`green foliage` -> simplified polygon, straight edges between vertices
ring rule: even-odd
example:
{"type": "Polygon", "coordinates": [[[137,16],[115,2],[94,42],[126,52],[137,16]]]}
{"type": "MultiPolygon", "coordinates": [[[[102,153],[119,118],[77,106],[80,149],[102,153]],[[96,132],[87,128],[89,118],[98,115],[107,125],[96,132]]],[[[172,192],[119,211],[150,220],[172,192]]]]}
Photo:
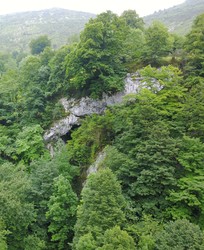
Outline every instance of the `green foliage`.
{"type": "Polygon", "coordinates": [[[5,230],[5,226],[2,220],[0,220],[0,249],[3,250],[7,250],[8,248],[6,240],[6,236],[10,233],[9,232],[8,230],[5,230]]]}
{"type": "Polygon", "coordinates": [[[0,191],[1,189],[0,198],[0,217],[3,221],[5,225],[5,230],[8,230],[9,233],[6,238],[6,241],[8,245],[8,249],[14,250],[15,249],[22,249],[24,244],[23,239],[25,238],[28,231],[28,228],[35,219],[35,214],[33,204],[28,202],[27,197],[31,186],[28,177],[25,172],[21,169],[16,169],[13,165],[9,164],[5,164],[0,166],[0,191]]]}
{"type": "Polygon", "coordinates": [[[47,83],[47,88],[50,93],[51,97],[54,94],[59,93],[60,91],[60,93],[68,88],[66,81],[65,82],[66,77],[66,73],[65,60],[69,53],[71,52],[72,48],[71,46],[65,46],[61,48],[55,53],[55,56],[49,61],[50,72],[51,70],[49,80],[47,83]]]}
{"type": "Polygon", "coordinates": [[[102,235],[106,230],[111,228],[117,225],[122,225],[125,220],[125,215],[123,211],[124,210],[125,202],[121,192],[121,188],[114,175],[109,169],[103,169],[97,173],[89,176],[82,192],[81,204],[78,208],[77,215],[77,220],[75,230],[74,245],[76,249],[77,243],[80,242],[80,238],[88,233],[92,233],[96,240],[97,244],[100,244],[102,235]]]}
{"type": "Polygon", "coordinates": [[[188,58],[188,64],[187,62],[186,70],[189,74],[197,76],[197,75],[204,76],[204,62],[203,64],[204,58],[204,27],[204,13],[196,18],[193,24],[192,28],[190,32],[186,37],[185,49],[188,53],[187,60],[188,58]]]}
{"type": "Polygon", "coordinates": [[[157,11],[150,15],[144,17],[144,20],[146,25],[150,25],[152,22],[156,20],[161,22],[164,23],[167,28],[173,33],[184,36],[185,35],[190,31],[193,22],[196,17],[204,12],[204,4],[203,0],[185,0],[187,1],[183,1],[183,3],[179,4],[167,9],[157,11]]]}
{"type": "Polygon", "coordinates": [[[17,51],[10,55],[0,54],[0,187],[0,248],[9,250],[24,249],[52,250],[57,249],[99,249],[147,249],[172,249],[167,233],[169,225],[176,225],[178,243],[175,249],[184,249],[178,244],[185,241],[191,249],[197,249],[193,244],[199,242],[201,250],[204,245],[196,235],[192,244],[179,230],[187,227],[190,235],[195,225],[204,226],[204,191],[203,165],[204,157],[204,109],[203,103],[204,93],[202,60],[203,54],[202,42],[203,16],[198,17],[183,46],[183,39],[175,35],[170,35],[165,27],[157,22],[144,31],[142,21],[134,11],[125,11],[120,17],[109,11],[89,21],[81,35],[79,43],[65,46],[55,52],[48,46],[39,54],[26,57],[17,51]],[[67,145],[63,147],[62,142],[50,142],[47,146],[52,149],[52,159],[44,144],[42,133],[54,122],[67,114],[58,100],[62,97],[79,97],[86,94],[95,98],[102,97],[104,93],[111,94],[123,89],[125,66],[132,70],[139,69],[134,80],[141,76],[142,81],[136,94],[126,95],[122,104],[108,107],[102,115],[93,115],[80,120],[80,128],[73,127],[67,145]],[[97,167],[98,172],[87,178],[87,170],[102,151],[104,158],[97,167]],[[78,199],[75,193],[82,198],[76,215],[78,199]],[[184,221],[167,222],[183,218],[188,219],[191,223],[184,221]],[[157,69],[150,66],[139,68],[146,64],[161,66],[157,69]],[[181,69],[174,67],[181,64],[181,69]],[[184,78],[182,71],[185,65],[184,78]]]}
{"type": "MultiPolygon", "coordinates": [[[[29,197],[30,202],[34,203],[36,216],[37,219],[35,224],[32,225],[32,231],[36,233],[36,237],[46,242],[46,249],[52,249],[52,244],[55,248],[57,247],[55,241],[51,241],[50,237],[50,233],[48,232],[48,228],[52,220],[52,225],[57,228],[58,227],[60,228],[59,220],[67,216],[58,217],[55,222],[54,212],[50,212],[51,218],[47,219],[45,214],[48,213],[48,207],[54,206],[53,200],[57,200],[55,204],[60,204],[60,201],[64,201],[63,193],[58,203],[58,197],[56,196],[58,193],[57,184],[58,176],[61,176],[61,179],[65,180],[71,184],[73,188],[76,188],[74,184],[75,179],[78,174],[78,169],[75,167],[69,164],[69,157],[68,159],[66,148],[63,148],[57,152],[52,160],[44,159],[32,162],[29,167],[31,184],[32,188],[30,192],[29,197]],[[52,196],[52,202],[50,201],[52,196]]],[[[66,227],[68,228],[71,225],[61,224],[61,228],[66,227]]],[[[70,186],[63,186],[64,190],[68,190],[70,186]]],[[[61,208],[63,209],[63,202],[61,202],[61,208]]],[[[57,234],[57,232],[53,232],[53,234],[57,234]]],[[[65,201],[65,205],[67,204],[65,201]]],[[[74,220],[74,218],[71,219],[74,220]]],[[[69,237],[69,235],[66,236],[69,237]]]]}
{"type": "Polygon", "coordinates": [[[135,240],[137,243],[138,249],[145,250],[153,250],[155,249],[156,235],[160,232],[162,228],[158,221],[147,215],[143,215],[142,219],[134,224],[132,225],[128,225],[128,231],[134,236],[135,240]]]}
{"type": "Polygon", "coordinates": [[[104,164],[108,166],[114,171],[121,182],[124,193],[130,198],[135,213],[140,217],[143,212],[160,217],[167,207],[169,203],[166,199],[168,195],[169,190],[176,186],[176,177],[178,173],[178,162],[177,158],[178,154],[178,141],[177,136],[183,133],[183,128],[177,121],[176,113],[183,111],[177,100],[182,100],[186,90],[179,85],[180,77],[180,72],[176,69],[169,66],[158,70],[147,67],[142,74],[146,76],[145,80],[147,84],[151,83],[147,78],[152,79],[153,75],[158,80],[158,84],[163,88],[155,94],[155,89],[149,85],[147,86],[153,90],[141,90],[140,94],[136,96],[136,99],[131,102],[126,101],[126,104],[112,109],[113,115],[113,131],[116,135],[113,147],[107,149],[107,155],[104,164]]]}
{"type": "Polygon", "coordinates": [[[48,210],[45,216],[49,219],[50,223],[48,230],[52,235],[52,240],[58,243],[57,249],[61,250],[65,249],[69,249],[68,244],[72,239],[73,235],[73,230],[75,223],[75,218],[77,207],[77,196],[73,191],[71,186],[69,180],[61,175],[54,179],[54,189],[52,194],[48,203],[48,210]]]}
{"type": "Polygon", "coordinates": [[[163,230],[157,235],[156,240],[156,247],[155,249],[161,250],[165,249],[170,250],[179,250],[190,249],[194,250],[198,249],[199,250],[204,249],[203,233],[198,226],[191,223],[187,220],[178,220],[174,222],[170,222],[165,225],[163,230]]]}
{"type": "Polygon", "coordinates": [[[119,226],[116,226],[112,228],[105,231],[104,235],[102,237],[102,242],[100,247],[97,247],[98,243],[94,239],[93,235],[90,233],[88,233],[82,236],[79,240],[76,246],[76,250],[110,250],[114,249],[123,250],[132,250],[136,249],[134,241],[131,236],[129,236],[127,232],[123,230],[121,230],[119,226]]]}
{"type": "Polygon", "coordinates": [[[18,71],[16,70],[8,70],[0,79],[0,123],[4,125],[4,124],[8,124],[9,125],[14,121],[18,121],[19,117],[19,110],[20,88],[20,83],[18,80],[19,76],[18,75],[18,71]]]}
{"type": "Polygon", "coordinates": [[[145,36],[143,31],[139,29],[130,29],[128,33],[124,42],[124,50],[125,64],[131,72],[136,72],[134,71],[141,67],[142,63],[141,59],[143,54],[143,48],[145,44],[145,36]]]}
{"type": "Polygon", "coordinates": [[[110,94],[123,89],[124,68],[121,63],[123,52],[123,43],[125,35],[125,26],[123,21],[115,14],[109,11],[106,12],[99,15],[95,19],[91,19],[81,34],[81,39],[77,47],[70,55],[67,60],[67,75],[70,83],[70,88],[72,91],[76,90],[81,92],[82,94],[89,95],[94,98],[101,97],[103,93],[110,94]]]}
{"type": "Polygon", "coordinates": [[[86,167],[94,161],[96,156],[103,148],[107,144],[111,141],[112,137],[112,119],[111,115],[108,111],[105,116],[101,116],[93,115],[92,117],[88,117],[83,123],[80,128],[72,133],[72,140],[68,142],[67,147],[68,153],[70,158],[70,162],[74,165],[80,166],[81,168],[86,167]]]}
{"type": "Polygon", "coordinates": [[[172,46],[171,57],[172,57],[170,62],[173,66],[177,66],[178,68],[182,63],[183,58],[184,60],[184,54],[183,47],[185,40],[185,38],[181,36],[174,34],[173,35],[172,33],[171,38],[173,42],[172,46]]]}
{"type": "Polygon", "coordinates": [[[136,12],[135,10],[128,10],[124,11],[121,15],[121,19],[122,17],[125,21],[127,26],[128,26],[134,29],[142,29],[140,30],[144,29],[144,23],[143,19],[139,17],[139,16],[136,12]]]}
{"type": "Polygon", "coordinates": [[[203,215],[204,204],[203,203],[203,175],[204,175],[202,167],[204,158],[204,152],[203,154],[204,147],[203,143],[201,143],[199,139],[187,137],[184,137],[182,141],[180,146],[180,150],[177,158],[179,162],[183,168],[184,175],[179,179],[178,184],[178,189],[171,190],[169,199],[174,203],[171,209],[168,210],[171,211],[173,219],[182,218],[187,218],[199,224],[203,227],[204,220],[203,215]]]}
{"type": "Polygon", "coordinates": [[[82,235],[76,245],[76,250],[93,250],[97,249],[97,245],[95,240],[92,234],[93,233],[86,233],[88,234],[84,234],[83,237],[82,235]]]}
{"type": "Polygon", "coordinates": [[[99,250],[110,250],[114,249],[123,250],[132,250],[136,249],[135,246],[134,241],[131,236],[129,236],[127,232],[122,230],[121,230],[119,226],[116,226],[112,228],[105,231],[105,232],[103,240],[103,246],[96,249],[99,250]]]}
{"type": "Polygon", "coordinates": [[[41,36],[35,39],[31,40],[31,41],[29,45],[31,50],[31,52],[33,55],[42,53],[46,47],[50,47],[51,46],[51,42],[48,37],[47,35],[42,35],[44,36],[41,36]]]}
{"type": "Polygon", "coordinates": [[[184,108],[183,113],[179,114],[179,119],[183,121],[185,125],[186,129],[186,133],[191,137],[195,137],[200,138],[203,143],[204,141],[204,128],[203,124],[204,118],[203,114],[204,108],[203,97],[204,99],[204,88],[203,79],[204,78],[200,77],[195,76],[197,77],[189,77],[186,81],[186,85],[189,90],[185,97],[186,100],[184,104],[184,108]]]}
{"type": "Polygon", "coordinates": [[[16,139],[15,145],[16,149],[16,152],[18,159],[27,164],[34,160],[38,159],[45,154],[46,154],[46,151],[42,136],[42,132],[43,132],[42,128],[38,125],[35,125],[35,126],[23,128],[23,131],[19,133],[16,139]]]}
{"type": "Polygon", "coordinates": [[[33,235],[29,235],[24,241],[25,245],[25,248],[23,249],[28,250],[42,250],[46,249],[45,247],[45,243],[44,241],[39,239],[37,236],[33,235]]]}
{"type": "Polygon", "coordinates": [[[157,66],[157,67],[161,65],[161,57],[166,56],[168,55],[171,49],[172,45],[172,41],[167,29],[162,23],[157,22],[153,22],[153,24],[147,29],[145,34],[146,36],[146,43],[143,54],[143,59],[146,64],[150,64],[153,66],[157,66]]]}

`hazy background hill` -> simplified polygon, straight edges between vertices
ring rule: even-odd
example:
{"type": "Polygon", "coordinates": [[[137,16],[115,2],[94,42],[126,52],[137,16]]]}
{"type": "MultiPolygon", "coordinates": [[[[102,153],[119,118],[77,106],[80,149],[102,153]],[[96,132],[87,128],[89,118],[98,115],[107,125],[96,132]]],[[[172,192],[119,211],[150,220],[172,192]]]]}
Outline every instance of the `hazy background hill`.
{"type": "MultiPolygon", "coordinates": [[[[97,15],[89,13],[56,8],[39,11],[36,11],[19,13],[6,15],[0,15],[0,51],[18,51],[29,52],[29,43],[32,39],[42,35],[47,35],[51,40],[53,48],[58,48],[63,45],[78,37],[80,32],[83,30],[85,23],[87,23],[89,19],[97,15]]],[[[153,20],[158,20],[164,23],[168,27],[170,31],[182,35],[186,34],[190,29],[192,23],[196,16],[204,12],[204,0],[187,0],[182,4],[178,5],[171,8],[159,11],[151,15],[144,17],[145,22],[148,26],[153,20]]]]}
{"type": "Polygon", "coordinates": [[[144,17],[145,23],[149,25],[154,20],[158,20],[164,23],[169,29],[169,31],[182,35],[184,35],[190,30],[192,23],[196,16],[197,16],[202,13],[204,13],[204,0],[187,0],[182,4],[180,4],[170,8],[156,12],[154,14],[144,17]]]}
{"type": "Polygon", "coordinates": [[[44,34],[48,35],[52,42],[52,46],[56,48],[68,42],[69,39],[75,35],[77,36],[84,27],[85,23],[87,23],[90,18],[95,16],[94,14],[76,11],[61,9],[55,8],[57,9],[51,9],[39,11],[27,12],[5,15],[0,15],[0,50],[6,51],[10,51],[19,50],[28,51],[29,45],[30,40],[44,34]]]}

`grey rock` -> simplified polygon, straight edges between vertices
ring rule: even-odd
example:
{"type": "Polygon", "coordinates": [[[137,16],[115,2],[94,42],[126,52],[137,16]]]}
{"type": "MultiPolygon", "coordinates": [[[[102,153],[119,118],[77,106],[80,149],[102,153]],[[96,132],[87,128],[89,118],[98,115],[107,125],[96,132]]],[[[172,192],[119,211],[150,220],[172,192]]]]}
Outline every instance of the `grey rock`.
{"type": "MultiPolygon", "coordinates": [[[[150,88],[148,83],[144,82],[144,78],[140,77],[138,73],[133,74],[128,74],[125,80],[125,84],[124,91],[115,94],[110,96],[104,94],[102,100],[95,100],[88,97],[84,97],[79,100],[72,98],[68,100],[65,98],[61,98],[60,102],[64,108],[66,113],[67,113],[67,117],[60,120],[55,123],[44,135],[44,139],[46,143],[57,140],[62,136],[68,133],[72,129],[73,125],[80,125],[80,118],[90,115],[95,114],[102,114],[105,110],[107,106],[109,106],[123,102],[122,101],[124,96],[130,94],[138,93],[143,87],[150,88]]],[[[161,89],[159,84],[155,79],[151,79],[152,85],[153,88],[158,90],[161,89]]]]}

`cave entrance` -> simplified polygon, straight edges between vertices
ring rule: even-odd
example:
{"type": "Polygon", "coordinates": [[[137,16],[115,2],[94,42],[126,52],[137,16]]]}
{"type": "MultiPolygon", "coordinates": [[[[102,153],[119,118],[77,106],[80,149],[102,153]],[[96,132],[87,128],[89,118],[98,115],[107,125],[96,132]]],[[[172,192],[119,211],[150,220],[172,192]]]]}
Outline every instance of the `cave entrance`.
{"type": "Polygon", "coordinates": [[[61,136],[61,140],[62,139],[64,143],[67,143],[67,141],[72,140],[72,132],[81,126],[79,125],[73,125],[70,131],[64,135],[61,136]]]}

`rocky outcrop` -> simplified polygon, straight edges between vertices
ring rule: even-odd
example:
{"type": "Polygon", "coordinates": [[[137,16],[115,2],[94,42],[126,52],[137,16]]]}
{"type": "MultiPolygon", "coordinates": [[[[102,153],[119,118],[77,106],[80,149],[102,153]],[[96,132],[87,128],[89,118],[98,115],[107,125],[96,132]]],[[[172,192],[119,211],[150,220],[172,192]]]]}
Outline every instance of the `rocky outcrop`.
{"type": "MultiPolygon", "coordinates": [[[[144,83],[144,78],[140,77],[137,73],[133,74],[128,74],[125,80],[125,86],[124,91],[115,94],[111,96],[105,95],[103,96],[102,100],[94,100],[88,97],[84,97],[79,100],[73,99],[73,98],[68,100],[65,98],[61,98],[60,102],[63,106],[68,116],[56,122],[44,135],[44,139],[46,143],[57,140],[62,136],[67,134],[71,129],[75,125],[80,125],[82,118],[88,115],[97,114],[102,114],[107,106],[113,105],[122,102],[124,96],[132,93],[138,93],[141,88],[147,87],[145,81],[144,83]]],[[[160,85],[152,78],[152,82],[158,89],[160,85]]]]}
{"type": "Polygon", "coordinates": [[[106,153],[107,152],[103,151],[99,153],[95,161],[92,165],[90,165],[86,172],[87,177],[88,176],[93,173],[96,173],[100,167],[101,163],[102,163],[106,156],[106,153]]]}

